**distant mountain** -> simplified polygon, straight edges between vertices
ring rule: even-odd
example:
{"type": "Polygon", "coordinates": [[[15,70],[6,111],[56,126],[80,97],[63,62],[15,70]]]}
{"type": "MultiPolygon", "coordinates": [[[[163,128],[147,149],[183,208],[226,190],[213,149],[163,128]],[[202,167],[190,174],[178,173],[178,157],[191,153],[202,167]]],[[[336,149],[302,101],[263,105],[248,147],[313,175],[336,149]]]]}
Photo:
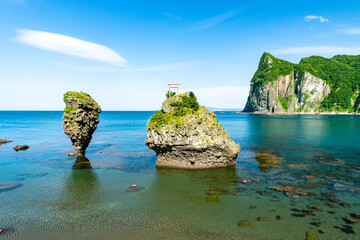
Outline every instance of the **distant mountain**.
{"type": "Polygon", "coordinates": [[[276,58],[268,53],[264,53],[261,58],[258,68],[251,81],[251,86],[249,96],[245,107],[244,112],[273,113],[360,113],[360,56],[338,55],[328,59],[320,56],[313,56],[301,59],[300,64],[295,64],[276,58]]]}
{"type": "Polygon", "coordinates": [[[213,111],[238,111],[240,112],[244,110],[240,108],[239,109],[237,108],[220,108],[210,107],[206,107],[208,110],[213,111]]]}

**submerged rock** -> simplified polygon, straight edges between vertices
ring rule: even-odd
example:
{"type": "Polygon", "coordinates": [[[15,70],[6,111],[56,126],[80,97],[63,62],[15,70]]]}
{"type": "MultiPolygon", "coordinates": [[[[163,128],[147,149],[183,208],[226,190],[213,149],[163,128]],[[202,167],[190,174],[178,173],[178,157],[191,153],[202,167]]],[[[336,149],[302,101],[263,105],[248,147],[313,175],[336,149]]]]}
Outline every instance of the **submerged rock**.
{"type": "Polygon", "coordinates": [[[255,160],[258,162],[260,171],[264,172],[270,169],[275,168],[279,168],[282,160],[281,157],[282,155],[279,153],[275,151],[271,150],[262,150],[255,153],[255,160]]]}
{"type": "Polygon", "coordinates": [[[306,232],[306,240],[315,240],[319,237],[315,234],[310,232],[306,232]]]}
{"type": "Polygon", "coordinates": [[[143,190],[144,188],[140,186],[134,184],[125,189],[125,191],[130,192],[137,192],[143,190]]]}
{"type": "Polygon", "coordinates": [[[290,186],[281,187],[277,186],[271,186],[267,188],[280,192],[288,193],[292,194],[305,196],[308,195],[308,192],[303,191],[299,189],[296,189],[290,186]]]}
{"type": "Polygon", "coordinates": [[[21,186],[22,186],[22,184],[16,183],[0,183],[0,192],[2,192],[12,190],[21,186]]]}
{"type": "Polygon", "coordinates": [[[2,139],[1,139],[0,140],[0,145],[5,144],[13,141],[10,140],[2,139]]]}
{"type": "Polygon", "coordinates": [[[12,148],[17,152],[18,151],[24,151],[30,148],[28,145],[17,145],[12,148]]]}
{"type": "Polygon", "coordinates": [[[258,216],[257,221],[262,222],[268,222],[271,220],[269,218],[265,217],[259,217],[258,216]]]}
{"type": "Polygon", "coordinates": [[[239,221],[238,225],[241,227],[247,227],[245,228],[250,227],[252,226],[252,225],[250,221],[246,220],[242,220],[240,221],[239,221]]]}
{"type": "Polygon", "coordinates": [[[358,223],[358,220],[355,219],[351,217],[346,217],[343,219],[346,223],[351,224],[358,223]]]}
{"type": "Polygon", "coordinates": [[[195,95],[191,92],[168,98],[162,105],[162,110],[156,112],[151,118],[148,124],[146,145],[157,153],[156,167],[164,167],[188,169],[200,169],[235,166],[237,156],[240,151],[240,146],[230,139],[226,131],[218,122],[215,112],[210,111],[197,103],[195,95]]]}
{"type": "Polygon", "coordinates": [[[65,134],[71,139],[73,145],[76,150],[78,155],[83,156],[92,138],[92,135],[96,129],[99,122],[99,113],[101,113],[101,109],[97,102],[94,99],[93,100],[89,94],[81,92],[68,92],[64,94],[64,101],[66,105],[64,110],[63,121],[63,126],[65,134]]]}

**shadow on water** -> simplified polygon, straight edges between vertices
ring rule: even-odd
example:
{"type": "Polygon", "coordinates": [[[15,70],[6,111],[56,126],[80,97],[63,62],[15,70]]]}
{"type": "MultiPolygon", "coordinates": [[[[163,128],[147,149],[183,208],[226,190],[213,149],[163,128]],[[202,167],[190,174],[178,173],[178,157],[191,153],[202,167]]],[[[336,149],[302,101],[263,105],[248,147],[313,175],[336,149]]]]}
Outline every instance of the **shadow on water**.
{"type": "Polygon", "coordinates": [[[73,166],[73,169],[92,169],[91,163],[90,163],[89,159],[84,156],[77,156],[76,160],[73,166]]]}
{"type": "Polygon", "coordinates": [[[90,168],[77,169],[73,169],[68,177],[65,182],[64,195],[63,193],[64,199],[64,203],[63,208],[70,209],[81,209],[91,205],[98,197],[99,182],[96,174],[89,164],[90,168]]]}

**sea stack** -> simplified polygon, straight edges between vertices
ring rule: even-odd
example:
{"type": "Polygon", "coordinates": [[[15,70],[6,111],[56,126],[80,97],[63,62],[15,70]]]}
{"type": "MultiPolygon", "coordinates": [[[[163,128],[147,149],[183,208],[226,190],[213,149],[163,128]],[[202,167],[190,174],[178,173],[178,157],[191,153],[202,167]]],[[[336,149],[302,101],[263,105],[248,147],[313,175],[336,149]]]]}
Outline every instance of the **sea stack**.
{"type": "Polygon", "coordinates": [[[70,91],[64,94],[64,101],[66,105],[64,110],[63,121],[63,126],[65,134],[71,139],[73,146],[76,150],[78,156],[85,156],[85,152],[92,138],[92,135],[96,129],[99,122],[99,114],[101,113],[101,109],[97,102],[93,99],[91,97],[89,94],[81,92],[74,92],[70,91]]]}
{"type": "Polygon", "coordinates": [[[161,167],[185,169],[202,169],[235,166],[237,156],[240,151],[240,145],[231,140],[228,134],[223,127],[219,124],[215,113],[198,104],[194,93],[190,92],[174,96],[167,99],[162,105],[162,109],[154,114],[149,121],[147,131],[147,139],[145,143],[149,148],[155,151],[157,155],[156,166],[161,167]]]}

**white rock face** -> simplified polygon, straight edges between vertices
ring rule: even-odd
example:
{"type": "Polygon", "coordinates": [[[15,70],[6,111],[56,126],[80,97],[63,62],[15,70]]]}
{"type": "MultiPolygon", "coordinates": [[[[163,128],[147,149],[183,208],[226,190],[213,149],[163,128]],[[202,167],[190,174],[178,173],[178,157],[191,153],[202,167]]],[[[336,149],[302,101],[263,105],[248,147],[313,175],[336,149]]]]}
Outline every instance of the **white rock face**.
{"type": "Polygon", "coordinates": [[[314,76],[308,72],[304,72],[303,76],[293,71],[291,74],[284,76],[279,76],[276,81],[250,88],[250,93],[244,111],[246,112],[269,113],[292,113],[296,112],[301,113],[312,113],[316,112],[321,103],[330,92],[330,87],[321,79],[314,76]]]}
{"type": "Polygon", "coordinates": [[[324,99],[330,92],[330,87],[323,80],[319,78],[314,76],[307,72],[305,72],[303,78],[303,79],[299,85],[297,90],[298,94],[297,93],[298,101],[298,106],[302,108],[301,112],[315,112],[320,105],[321,103],[324,99]]]}

